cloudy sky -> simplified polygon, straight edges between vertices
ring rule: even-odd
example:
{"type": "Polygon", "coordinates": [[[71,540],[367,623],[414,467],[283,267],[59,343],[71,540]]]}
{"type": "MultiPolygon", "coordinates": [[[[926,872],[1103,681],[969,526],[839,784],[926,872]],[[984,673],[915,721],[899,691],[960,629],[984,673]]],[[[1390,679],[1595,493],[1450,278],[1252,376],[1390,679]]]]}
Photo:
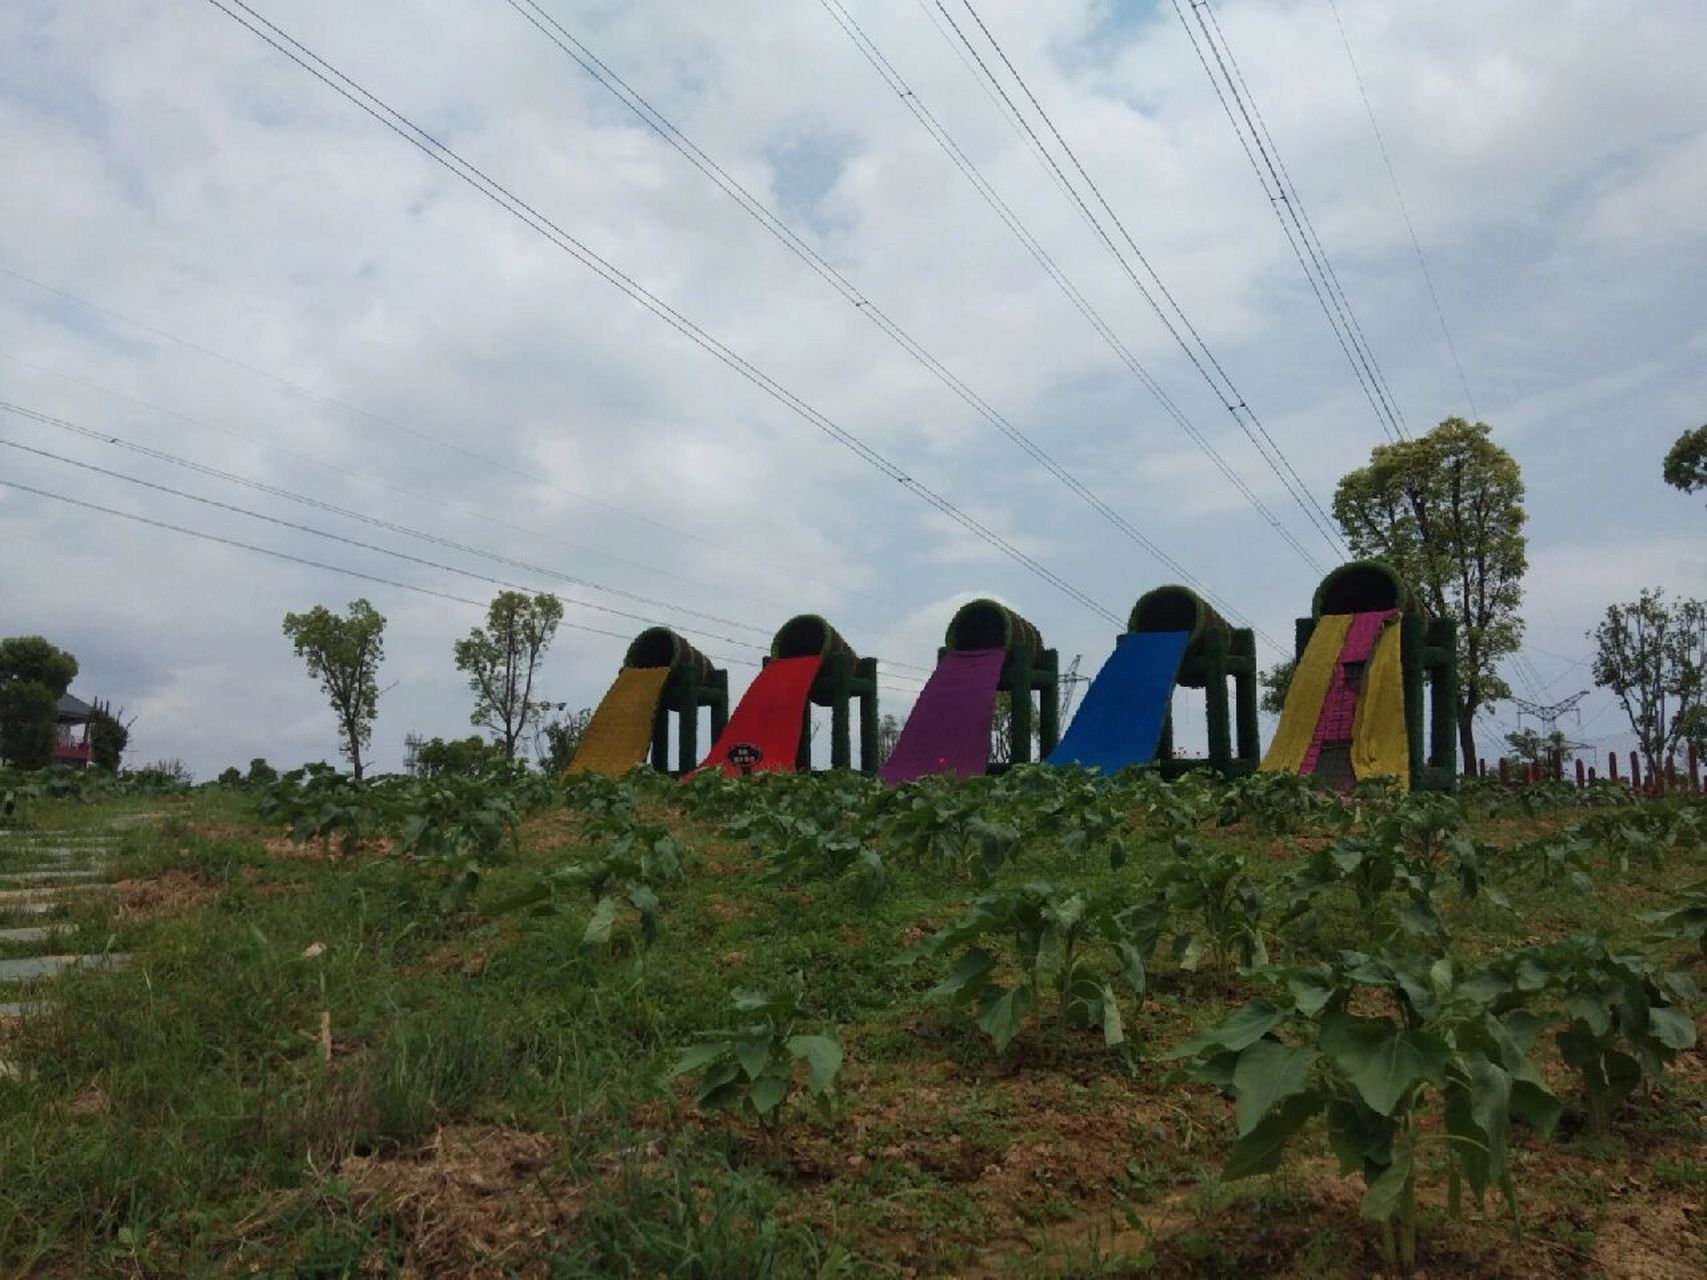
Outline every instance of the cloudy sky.
{"type": "MultiPolygon", "coordinates": [[[[931,0],[769,3],[558,0],[248,0],[254,12],[443,143],[533,211],[527,226],[205,0],[14,0],[0,10],[0,441],[0,633],[45,633],[81,660],[76,690],[135,715],[132,762],[179,756],[202,777],[260,754],[282,765],[334,755],[333,720],[279,630],[285,611],[367,597],[389,618],[376,762],[397,767],[405,734],[468,733],[469,697],[450,655],[501,580],[575,600],[546,670],[547,695],[578,707],[597,701],[642,619],[676,624],[747,684],[760,645],[793,612],[824,612],[859,650],[897,661],[885,704],[904,711],[955,604],[978,593],[1009,600],[1090,672],[1112,648],[1112,615],[1182,569],[1260,630],[1267,664],[1337,553],[1177,345],[931,0]],[[804,261],[548,38],[598,57],[825,264],[804,261]],[[574,255],[592,254],[729,353],[720,361],[574,255]],[[1104,505],[1100,512],[1005,437],[991,419],[1010,425],[1104,505]],[[950,160],[910,103],[949,137],[1030,245],[950,160]],[[941,364],[988,417],[880,326],[881,318],[941,364]],[[923,486],[1007,545],[992,545],[923,500],[923,486]]],[[[1707,419],[1707,96],[1707,6],[1512,0],[1339,0],[1344,23],[1463,369],[1455,367],[1327,0],[1222,0],[1213,11],[1410,432],[1471,409],[1519,459],[1529,491],[1528,641],[1510,676],[1521,695],[1548,702],[1589,686],[1587,633],[1606,604],[1650,585],[1707,596],[1707,508],[1660,483],[1660,457],[1678,433],[1707,419]]],[[[1385,438],[1171,3],[980,2],[976,11],[1305,489],[1326,507],[1336,480],[1385,438]]],[[[1087,192],[960,0],[943,4],[1081,192],[1087,192]]],[[[1620,712],[1598,692],[1564,728],[1604,748],[1631,745],[1620,712]]],[[[1506,705],[1485,722],[1484,753],[1517,718],[1506,705]]]]}

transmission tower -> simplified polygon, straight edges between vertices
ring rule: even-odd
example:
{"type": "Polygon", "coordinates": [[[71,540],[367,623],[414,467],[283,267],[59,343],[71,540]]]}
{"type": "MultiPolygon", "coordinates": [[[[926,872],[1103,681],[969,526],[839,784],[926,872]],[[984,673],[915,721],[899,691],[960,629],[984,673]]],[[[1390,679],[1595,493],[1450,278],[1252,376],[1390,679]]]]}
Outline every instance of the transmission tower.
{"type": "Polygon", "coordinates": [[[1543,741],[1552,742],[1557,734],[1557,744],[1563,751],[1593,751],[1593,744],[1568,740],[1558,731],[1558,722],[1567,714],[1573,714],[1575,723],[1580,724],[1580,702],[1589,695],[1589,690],[1581,690],[1556,703],[1542,704],[1515,697],[1511,700],[1517,711],[1518,724],[1521,729],[1524,715],[1532,716],[1542,728],[1543,741]]]}
{"type": "Polygon", "coordinates": [[[1082,655],[1075,655],[1064,672],[1059,675],[1059,707],[1058,714],[1059,722],[1064,726],[1069,723],[1071,710],[1074,703],[1079,685],[1088,683],[1088,677],[1080,676],[1079,669],[1082,655]]]}
{"type": "Polygon", "coordinates": [[[1576,722],[1580,724],[1579,703],[1590,694],[1588,690],[1582,690],[1556,703],[1544,704],[1513,697],[1511,701],[1517,710],[1520,728],[1525,715],[1531,716],[1543,727],[1548,737],[1557,731],[1558,722],[1566,713],[1575,713],[1576,722]]]}

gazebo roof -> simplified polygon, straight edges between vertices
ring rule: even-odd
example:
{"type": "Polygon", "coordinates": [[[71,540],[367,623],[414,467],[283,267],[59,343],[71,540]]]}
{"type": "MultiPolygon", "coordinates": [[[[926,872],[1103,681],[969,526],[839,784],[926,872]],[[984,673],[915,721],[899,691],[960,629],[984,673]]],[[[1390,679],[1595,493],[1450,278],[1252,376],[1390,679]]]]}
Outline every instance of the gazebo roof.
{"type": "Polygon", "coordinates": [[[58,716],[60,720],[83,721],[91,719],[95,713],[94,708],[70,693],[66,693],[58,700],[58,716]]]}

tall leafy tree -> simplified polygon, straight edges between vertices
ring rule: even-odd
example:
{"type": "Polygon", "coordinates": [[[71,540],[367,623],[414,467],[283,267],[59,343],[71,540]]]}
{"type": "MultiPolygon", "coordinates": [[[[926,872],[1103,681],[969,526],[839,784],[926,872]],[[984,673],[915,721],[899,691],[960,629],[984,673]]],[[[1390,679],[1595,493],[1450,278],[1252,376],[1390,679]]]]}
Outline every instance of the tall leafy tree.
{"type": "Polygon", "coordinates": [[[1550,767],[1555,759],[1562,761],[1570,748],[1563,732],[1557,729],[1543,734],[1532,728],[1525,727],[1505,735],[1506,744],[1514,757],[1522,764],[1550,767]]]}
{"type": "Polygon", "coordinates": [[[891,713],[885,713],[879,719],[877,739],[877,758],[874,763],[879,766],[887,762],[899,738],[904,725],[903,721],[891,713]]]}
{"type": "Polygon", "coordinates": [[[454,646],[455,664],[467,677],[476,701],[470,723],[489,729],[508,757],[513,758],[529,722],[542,705],[532,697],[536,676],[563,615],[562,602],[547,592],[531,597],[519,591],[502,591],[490,603],[485,627],[476,627],[454,646]]]}
{"type": "Polygon", "coordinates": [[[1296,667],[1296,660],[1283,660],[1258,673],[1258,682],[1260,689],[1259,710],[1278,717],[1283,713],[1286,698],[1296,667]]]}
{"type": "Polygon", "coordinates": [[[326,694],[337,719],[343,754],[350,760],[356,780],[363,776],[363,750],[371,741],[372,726],[377,714],[377,670],[383,658],[383,633],[386,621],[364,598],[351,603],[344,617],[318,605],[306,613],[286,613],[282,629],[326,694]]]}
{"type": "Polygon", "coordinates": [[[1707,489],[1707,424],[1681,434],[1667,454],[1663,466],[1663,475],[1666,483],[1686,493],[1707,489]]]}
{"type": "Polygon", "coordinates": [[[561,774],[571,763],[593,715],[593,707],[584,707],[573,711],[569,711],[539,723],[535,733],[534,751],[541,770],[550,775],[561,774]]]}
{"type": "Polygon", "coordinates": [[[0,757],[14,768],[33,771],[51,766],[57,738],[57,698],[42,684],[26,681],[0,682],[0,757]]]}
{"type": "Polygon", "coordinates": [[[112,711],[110,703],[97,700],[93,705],[93,714],[89,730],[91,762],[94,766],[117,773],[129,740],[129,722],[124,721],[122,710],[116,714],[112,711]]]}
{"type": "Polygon", "coordinates": [[[57,737],[58,699],[65,694],[79,670],[76,658],[40,636],[19,636],[0,640],[0,756],[16,768],[32,770],[50,766],[57,737]]]}
{"type": "Polygon", "coordinates": [[[1469,770],[1476,759],[1473,726],[1477,709],[1512,694],[1497,670],[1500,659],[1518,650],[1524,626],[1518,611],[1527,564],[1523,483],[1516,459],[1493,441],[1489,425],[1453,416],[1423,436],[1373,449],[1369,464],[1344,476],[1335,492],[1333,511],[1355,553],[1387,560],[1408,580],[1433,615],[1457,620],[1460,758],[1469,770]]]}
{"type": "Polygon", "coordinates": [[[1669,604],[1660,590],[1647,588],[1634,602],[1610,605],[1592,636],[1596,643],[1594,679],[1617,695],[1641,747],[1647,770],[1656,776],[1682,742],[1707,751],[1707,602],[1685,598],[1669,604]]]}
{"type": "Polygon", "coordinates": [[[0,640],[0,681],[16,681],[40,684],[47,689],[56,701],[66,693],[79,671],[78,660],[72,655],[38,635],[13,637],[0,640]]]}

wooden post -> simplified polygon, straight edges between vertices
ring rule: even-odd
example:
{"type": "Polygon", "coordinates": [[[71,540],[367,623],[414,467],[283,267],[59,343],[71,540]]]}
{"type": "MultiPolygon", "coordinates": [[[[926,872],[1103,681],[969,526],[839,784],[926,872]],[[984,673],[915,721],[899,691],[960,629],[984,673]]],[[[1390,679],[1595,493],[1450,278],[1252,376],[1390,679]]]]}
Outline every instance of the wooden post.
{"type": "Polygon", "coordinates": [[[1612,751],[1608,753],[1608,777],[1611,782],[1619,782],[1618,765],[1618,759],[1616,751],[1612,751]]]}
{"type": "Polygon", "coordinates": [[[1597,776],[1595,766],[1590,766],[1588,772],[1588,777],[1591,784],[1597,781],[1597,776]]]}
{"type": "Polygon", "coordinates": [[[1502,756],[1499,761],[1499,778],[1502,783],[1508,782],[1508,759],[1502,756]]]}
{"type": "Polygon", "coordinates": [[[1487,765],[1484,757],[1477,760],[1477,777],[1486,779],[1487,774],[1487,765]]]}
{"type": "Polygon", "coordinates": [[[1630,776],[1632,790],[1640,790],[1642,783],[1642,777],[1639,758],[1637,751],[1633,749],[1629,752],[1630,776]]]}
{"type": "Polygon", "coordinates": [[[1582,759],[1578,758],[1575,762],[1575,766],[1576,784],[1579,789],[1584,787],[1586,781],[1585,770],[1585,765],[1582,759]]]}

